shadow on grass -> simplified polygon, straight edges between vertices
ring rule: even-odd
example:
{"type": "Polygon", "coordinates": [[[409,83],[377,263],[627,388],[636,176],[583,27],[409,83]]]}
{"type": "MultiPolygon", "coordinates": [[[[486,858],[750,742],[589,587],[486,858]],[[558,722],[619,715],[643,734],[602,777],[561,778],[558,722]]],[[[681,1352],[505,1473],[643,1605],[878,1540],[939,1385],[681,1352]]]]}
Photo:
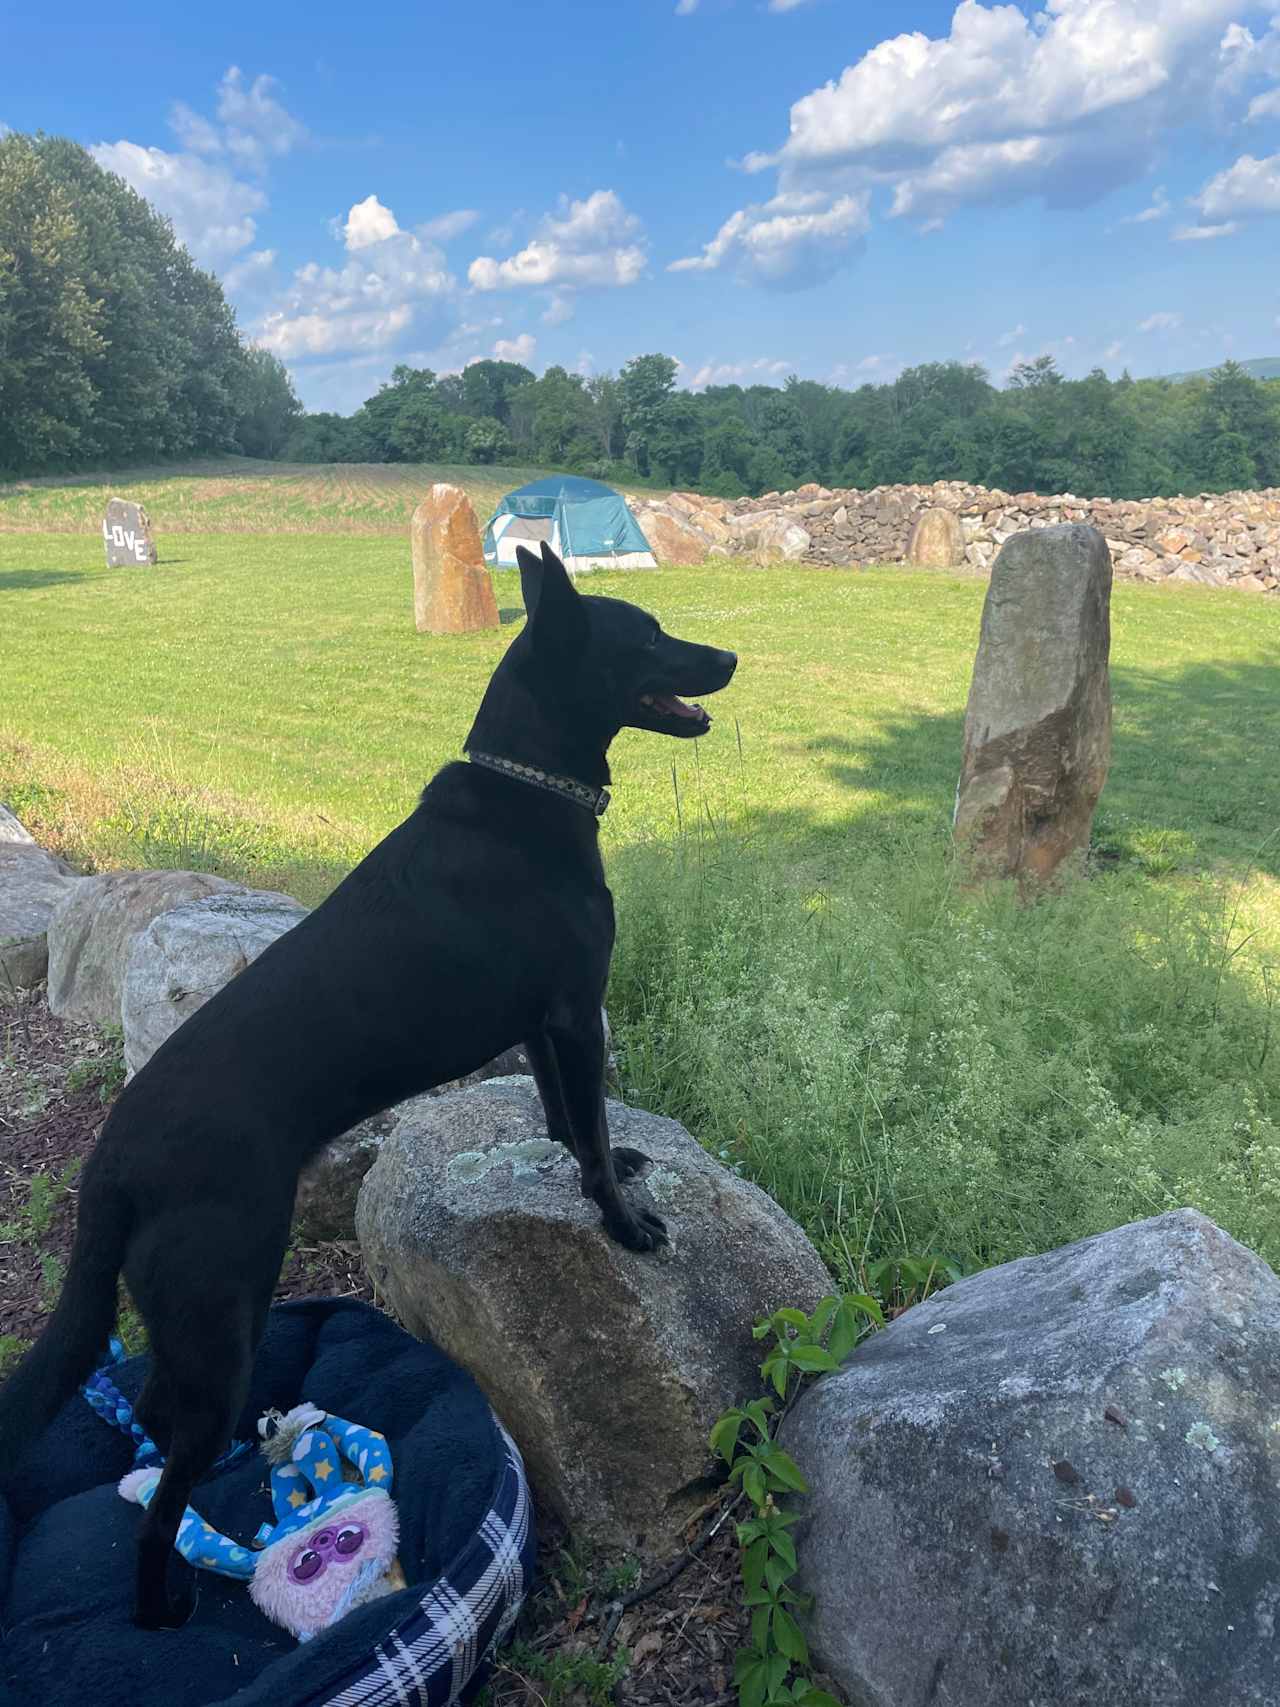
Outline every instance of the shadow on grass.
{"type": "MultiPolygon", "coordinates": [[[[1114,714],[1111,769],[1095,823],[1095,842],[1116,852],[1171,867],[1213,861],[1253,866],[1280,878],[1280,772],[1274,758],[1280,747],[1280,666],[1206,662],[1167,675],[1121,667],[1112,671],[1114,714]]],[[[959,713],[889,716],[870,738],[857,742],[833,734],[812,739],[806,746],[833,779],[872,802],[899,831],[925,820],[949,827],[962,749],[964,720],[959,713]]]]}
{"type": "Polygon", "coordinates": [[[62,585],[87,578],[83,570],[32,569],[0,572],[0,592],[26,590],[62,585]]]}

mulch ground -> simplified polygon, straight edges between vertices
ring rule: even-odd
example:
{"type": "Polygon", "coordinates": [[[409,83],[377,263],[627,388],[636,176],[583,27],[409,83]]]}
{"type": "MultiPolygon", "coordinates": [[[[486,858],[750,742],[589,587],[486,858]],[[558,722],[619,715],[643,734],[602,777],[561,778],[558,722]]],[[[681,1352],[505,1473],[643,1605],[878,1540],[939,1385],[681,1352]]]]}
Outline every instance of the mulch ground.
{"type": "MultiPolygon", "coordinates": [[[[580,1558],[552,1518],[540,1513],[540,1583],[525,1609],[515,1641],[502,1655],[488,1690],[491,1707],[594,1707],[611,1699],[627,1707],[730,1707],[734,1653],[748,1635],[741,1602],[733,1516],[724,1506],[702,1513],[686,1534],[686,1549],[673,1560],[648,1562],[580,1558]]],[[[78,1171],[93,1144],[122,1079],[118,1047],[90,1026],[64,1023],[38,995],[0,1003],[0,1365],[40,1331],[57,1297],[74,1229],[78,1171]]],[[[295,1242],[277,1287],[276,1299],[342,1295],[377,1302],[353,1241],[295,1242]]]]}

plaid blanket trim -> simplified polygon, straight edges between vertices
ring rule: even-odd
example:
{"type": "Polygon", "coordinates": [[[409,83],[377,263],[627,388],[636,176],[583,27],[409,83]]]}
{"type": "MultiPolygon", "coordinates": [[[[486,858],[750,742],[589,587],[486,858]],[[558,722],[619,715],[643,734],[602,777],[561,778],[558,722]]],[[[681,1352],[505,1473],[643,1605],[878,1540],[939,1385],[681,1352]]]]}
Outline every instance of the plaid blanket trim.
{"type": "Polygon", "coordinates": [[[381,1640],[359,1673],[323,1699],[322,1707],[450,1707],[513,1629],[533,1573],[536,1549],[530,1496],[521,1455],[514,1442],[495,1418],[507,1454],[494,1500],[475,1535],[448,1572],[429,1587],[415,1609],[381,1640]]]}

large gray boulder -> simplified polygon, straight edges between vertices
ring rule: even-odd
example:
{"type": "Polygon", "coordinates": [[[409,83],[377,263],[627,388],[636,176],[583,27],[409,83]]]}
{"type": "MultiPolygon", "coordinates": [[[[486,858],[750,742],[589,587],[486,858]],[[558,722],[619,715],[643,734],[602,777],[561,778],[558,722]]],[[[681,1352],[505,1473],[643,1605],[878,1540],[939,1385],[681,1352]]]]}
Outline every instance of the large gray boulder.
{"type": "Polygon", "coordinates": [[[1181,1210],[971,1277],[905,1314],[801,1398],[781,1434],[811,1485],[798,1540],[804,1586],[816,1596],[810,1631],[817,1658],[858,1707],[915,1707],[947,1702],[1005,1707],[1274,1707],[1280,1699],[1280,1279],[1197,1211],[1181,1210]]]}
{"type": "Polygon", "coordinates": [[[133,941],[124,976],[121,1006],[126,1067],[130,1075],[138,1071],[174,1030],[270,945],[307,915],[308,909],[288,895],[273,892],[238,890],[179,905],[155,917],[133,941]]]}
{"type": "Polygon", "coordinates": [[[243,892],[242,886],[213,875],[185,871],[127,870],[88,876],[66,896],[51,919],[48,935],[49,949],[48,996],[51,1011],[63,1018],[102,1025],[120,1025],[124,975],[133,943],[154,918],[181,905],[218,893],[243,892]]]}
{"type": "Polygon", "coordinates": [[[365,1181],[357,1207],[357,1228],[367,1267],[381,1295],[410,1330],[436,1343],[475,1374],[524,1452],[537,1492],[577,1535],[645,1550],[669,1545],[707,1491],[708,1429],[725,1408],[758,1391],[760,1351],[750,1332],[755,1318],[785,1304],[811,1309],[830,1288],[825,1268],[805,1236],[763,1192],[720,1167],[678,1123],[612,1101],[607,1105],[612,1141],[641,1150],[653,1164],[624,1190],[665,1219],[672,1242],[665,1252],[637,1256],[605,1236],[597,1207],[581,1195],[577,1165],[548,1135],[532,1079],[510,1078],[409,1104],[365,1181]]]}
{"type": "MultiPolygon", "coordinates": [[[[299,1235],[316,1239],[354,1239],[357,1197],[364,1178],[378,1157],[387,1136],[394,1128],[403,1110],[394,1108],[364,1121],[327,1145],[301,1176],[295,1200],[294,1223],[299,1235]]],[[[441,1095],[496,1078],[528,1075],[531,1067],[524,1044],[517,1044],[462,1078],[442,1084],[426,1094],[441,1095]]],[[[607,1064],[606,1084],[616,1085],[616,1062],[610,1047],[609,1017],[602,1008],[607,1064]]]]}
{"type": "Polygon", "coordinates": [[[59,903],[83,880],[64,861],[38,847],[13,815],[6,812],[6,821],[0,825],[0,1001],[17,991],[37,986],[46,975],[48,960],[47,935],[50,921],[59,903]]]}
{"type": "Polygon", "coordinates": [[[1109,611],[1113,567],[1106,541],[1096,529],[1078,523],[1028,530],[1007,539],[993,565],[965,719],[963,760],[955,807],[955,835],[976,876],[1049,878],[1069,856],[1087,849],[1095,808],[1106,778],[1110,758],[1109,611]]]}

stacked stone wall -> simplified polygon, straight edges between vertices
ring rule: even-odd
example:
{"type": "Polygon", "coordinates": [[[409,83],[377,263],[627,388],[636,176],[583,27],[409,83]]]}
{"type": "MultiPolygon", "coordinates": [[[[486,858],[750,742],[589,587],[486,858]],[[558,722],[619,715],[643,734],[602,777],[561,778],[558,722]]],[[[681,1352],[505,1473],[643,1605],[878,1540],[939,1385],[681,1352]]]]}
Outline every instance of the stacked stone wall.
{"type": "Polygon", "coordinates": [[[915,525],[928,510],[947,510],[959,519],[955,566],[987,573],[1003,541],[1022,530],[1073,522],[1091,523],[1107,539],[1118,575],[1152,581],[1171,579],[1271,593],[1280,589],[1280,489],[1134,501],[1005,492],[957,482],[834,490],[810,484],[791,491],[732,501],[676,492],[665,499],[636,503],[634,508],[661,561],[695,562],[710,556],[744,557],[761,562],[787,560],[835,568],[907,562],[915,525]]]}

